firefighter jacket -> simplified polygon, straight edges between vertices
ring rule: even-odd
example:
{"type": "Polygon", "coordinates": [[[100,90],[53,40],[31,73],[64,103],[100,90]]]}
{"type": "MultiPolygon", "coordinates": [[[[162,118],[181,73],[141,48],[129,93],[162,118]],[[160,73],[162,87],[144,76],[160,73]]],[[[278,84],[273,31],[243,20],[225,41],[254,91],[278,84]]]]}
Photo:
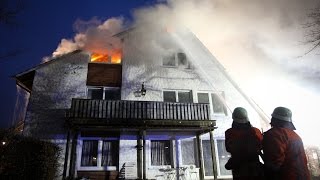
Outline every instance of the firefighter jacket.
{"type": "Polygon", "coordinates": [[[259,178],[263,173],[262,165],[259,161],[259,155],[261,151],[262,145],[261,147],[262,137],[263,137],[259,129],[251,126],[250,123],[242,124],[233,122],[232,128],[228,129],[225,133],[225,142],[226,150],[231,153],[231,158],[227,164],[231,164],[229,169],[232,169],[233,179],[263,179],[259,178]]]}
{"type": "Polygon", "coordinates": [[[285,128],[277,127],[273,127],[268,131],[264,133],[263,143],[263,147],[265,167],[265,173],[268,179],[281,180],[309,180],[310,176],[307,165],[307,160],[302,141],[301,139],[293,130],[285,128]]]}

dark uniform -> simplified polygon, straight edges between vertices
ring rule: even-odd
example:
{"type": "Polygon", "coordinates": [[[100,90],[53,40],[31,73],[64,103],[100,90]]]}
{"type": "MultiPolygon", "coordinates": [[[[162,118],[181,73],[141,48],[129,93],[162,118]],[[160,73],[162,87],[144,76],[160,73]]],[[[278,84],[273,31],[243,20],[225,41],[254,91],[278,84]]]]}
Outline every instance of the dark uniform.
{"type": "Polygon", "coordinates": [[[238,107],[234,109],[232,116],[233,120],[232,128],[228,129],[225,133],[225,146],[227,151],[231,153],[231,157],[228,162],[225,166],[225,169],[232,170],[233,178],[235,180],[259,180],[263,179],[263,170],[262,165],[259,161],[259,155],[261,151],[262,147],[261,143],[263,137],[259,129],[252,127],[250,123],[247,115],[247,111],[242,107],[238,107]]]}

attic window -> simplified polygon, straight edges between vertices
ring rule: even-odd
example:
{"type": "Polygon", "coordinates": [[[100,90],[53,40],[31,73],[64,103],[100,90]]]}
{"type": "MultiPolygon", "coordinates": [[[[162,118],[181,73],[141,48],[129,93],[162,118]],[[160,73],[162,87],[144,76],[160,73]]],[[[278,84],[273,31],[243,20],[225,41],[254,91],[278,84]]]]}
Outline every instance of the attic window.
{"type": "Polygon", "coordinates": [[[121,64],[122,53],[121,50],[120,50],[116,49],[118,50],[113,50],[107,53],[92,53],[91,56],[91,62],[101,63],[116,64],[121,64]]]}
{"type": "Polygon", "coordinates": [[[170,67],[182,67],[186,69],[190,69],[190,64],[187,57],[185,53],[181,52],[177,52],[179,53],[175,53],[169,54],[164,56],[162,60],[163,64],[163,66],[170,67]]]}

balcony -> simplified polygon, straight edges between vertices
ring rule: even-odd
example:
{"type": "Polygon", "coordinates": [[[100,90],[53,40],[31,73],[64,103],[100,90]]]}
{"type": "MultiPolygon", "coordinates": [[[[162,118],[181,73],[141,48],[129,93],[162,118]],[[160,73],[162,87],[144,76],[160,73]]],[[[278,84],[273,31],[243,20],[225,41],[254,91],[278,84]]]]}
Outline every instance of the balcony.
{"type": "Polygon", "coordinates": [[[145,101],[135,101],[113,100],[102,100],[80,99],[72,99],[72,104],[66,115],[69,123],[73,125],[86,125],[84,126],[93,125],[100,125],[116,127],[169,127],[204,127],[211,128],[215,126],[215,121],[210,120],[210,109],[209,104],[201,103],[177,103],[167,102],[145,101]]]}

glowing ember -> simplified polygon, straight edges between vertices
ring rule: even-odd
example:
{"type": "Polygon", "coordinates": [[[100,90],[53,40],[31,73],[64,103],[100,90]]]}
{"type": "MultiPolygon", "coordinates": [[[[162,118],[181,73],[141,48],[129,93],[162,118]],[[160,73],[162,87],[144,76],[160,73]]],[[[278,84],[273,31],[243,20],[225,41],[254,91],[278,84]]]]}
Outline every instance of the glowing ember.
{"type": "Polygon", "coordinates": [[[92,53],[91,58],[91,62],[100,62],[104,63],[119,64],[121,63],[121,50],[118,50],[113,52],[109,54],[111,55],[105,54],[92,53]]]}

